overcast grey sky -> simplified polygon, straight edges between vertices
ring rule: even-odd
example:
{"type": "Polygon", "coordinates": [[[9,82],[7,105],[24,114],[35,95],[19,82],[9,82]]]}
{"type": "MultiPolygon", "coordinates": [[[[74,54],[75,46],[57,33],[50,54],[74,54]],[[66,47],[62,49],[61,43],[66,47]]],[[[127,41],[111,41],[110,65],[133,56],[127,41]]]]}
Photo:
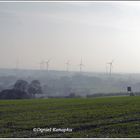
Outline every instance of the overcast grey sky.
{"type": "Polygon", "coordinates": [[[19,59],[20,68],[31,68],[35,69],[39,68],[39,61],[44,60],[51,59],[50,68],[58,70],[64,70],[66,61],[70,59],[71,65],[71,70],[79,70],[78,65],[82,56],[84,66],[83,70],[97,72],[105,72],[106,63],[114,59],[113,72],[140,72],[140,2],[2,2],[0,4],[0,67],[9,68],[14,68],[17,59],[19,59]]]}

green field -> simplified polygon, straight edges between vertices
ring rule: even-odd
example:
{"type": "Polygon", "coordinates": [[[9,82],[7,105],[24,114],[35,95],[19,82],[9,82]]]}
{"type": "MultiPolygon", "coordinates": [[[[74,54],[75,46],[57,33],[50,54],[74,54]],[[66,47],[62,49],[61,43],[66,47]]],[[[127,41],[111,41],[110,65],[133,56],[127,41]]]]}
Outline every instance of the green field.
{"type": "Polygon", "coordinates": [[[21,100],[0,100],[0,138],[9,137],[43,137],[47,138],[52,137],[75,137],[79,138],[90,137],[94,138],[96,137],[100,138],[117,137],[140,137],[140,96],[128,97],[117,97],[95,98],[84,98],[62,99],[43,99],[21,100]],[[39,128],[43,129],[52,128],[71,128],[72,132],[41,132],[39,131],[34,133],[33,128],[39,128]]]}

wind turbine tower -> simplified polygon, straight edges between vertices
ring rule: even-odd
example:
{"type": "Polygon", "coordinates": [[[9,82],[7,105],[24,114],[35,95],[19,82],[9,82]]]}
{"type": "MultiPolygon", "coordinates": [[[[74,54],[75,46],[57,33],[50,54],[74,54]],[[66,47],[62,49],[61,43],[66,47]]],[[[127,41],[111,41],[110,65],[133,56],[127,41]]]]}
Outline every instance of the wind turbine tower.
{"type": "Polygon", "coordinates": [[[69,72],[70,61],[68,60],[66,63],[66,71],[69,72]]]}
{"type": "Polygon", "coordinates": [[[113,60],[107,64],[109,64],[109,74],[111,77],[112,71],[113,63],[114,61],[113,60]]]}
{"type": "Polygon", "coordinates": [[[80,69],[80,74],[82,71],[82,67],[84,66],[82,62],[82,58],[81,57],[81,61],[79,65],[80,69]]]}
{"type": "Polygon", "coordinates": [[[46,61],[45,62],[46,66],[46,70],[49,71],[49,67],[50,59],[46,61]]]}
{"type": "Polygon", "coordinates": [[[19,58],[17,58],[16,63],[16,76],[18,76],[19,68],[19,58]]]}

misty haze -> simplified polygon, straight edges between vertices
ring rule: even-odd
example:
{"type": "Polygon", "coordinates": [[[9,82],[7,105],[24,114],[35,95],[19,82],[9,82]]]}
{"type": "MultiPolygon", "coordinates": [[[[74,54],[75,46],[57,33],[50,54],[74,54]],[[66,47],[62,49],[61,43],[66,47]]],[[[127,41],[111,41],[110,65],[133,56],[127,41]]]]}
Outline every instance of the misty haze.
{"type": "Polygon", "coordinates": [[[140,44],[140,2],[127,2],[123,1],[109,2],[71,2],[0,2],[0,93],[0,114],[2,114],[2,120],[0,133],[0,137],[91,137],[101,137],[105,138],[114,137],[140,137],[139,131],[140,131],[139,123],[140,105],[139,101],[140,97],[140,44]],[[53,127],[58,130],[53,133],[53,127]],[[42,132],[46,129],[51,132],[42,132]]]}
{"type": "Polygon", "coordinates": [[[8,3],[1,3],[0,8],[0,24],[1,22],[0,31],[1,29],[0,35],[1,39],[0,44],[0,49],[1,85],[1,90],[12,87],[18,78],[26,80],[28,82],[32,80],[39,80],[43,88],[43,93],[45,96],[66,96],[71,93],[75,93],[79,96],[87,96],[88,94],[99,93],[125,93],[127,86],[133,86],[134,93],[140,91],[139,85],[140,81],[139,77],[140,67],[138,63],[140,59],[139,48],[140,43],[139,38],[140,31],[139,22],[140,4],[137,2],[72,2],[64,2],[24,3],[14,3],[10,2],[8,3]]]}

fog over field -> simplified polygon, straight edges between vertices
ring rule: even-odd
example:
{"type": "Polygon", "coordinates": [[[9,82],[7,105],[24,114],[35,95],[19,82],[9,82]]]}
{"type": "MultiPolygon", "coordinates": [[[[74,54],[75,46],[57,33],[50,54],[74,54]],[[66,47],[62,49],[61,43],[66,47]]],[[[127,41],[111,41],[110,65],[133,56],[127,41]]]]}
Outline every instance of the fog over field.
{"type": "Polygon", "coordinates": [[[132,91],[135,92],[140,92],[140,74],[114,74],[110,75],[106,73],[101,73],[81,72],[83,73],[77,72],[56,71],[51,71],[41,70],[43,71],[37,70],[21,70],[15,71],[15,69],[11,70],[7,69],[1,69],[0,72],[0,91],[4,90],[5,89],[12,89],[17,80],[21,79],[26,81],[29,83],[33,80],[39,80],[40,83],[42,88],[42,94],[36,96],[43,97],[64,97],[68,96],[73,93],[77,96],[81,97],[85,97],[89,95],[98,94],[104,94],[121,95],[127,94],[127,87],[130,86],[132,87],[132,91]]]}
{"type": "Polygon", "coordinates": [[[127,86],[131,86],[134,92],[140,92],[140,65],[139,66],[140,58],[140,38],[139,40],[140,32],[140,2],[136,1],[125,2],[114,2],[0,2],[0,60],[0,90],[11,89],[17,80],[21,79],[31,83],[32,80],[38,80],[37,83],[42,86],[43,96],[66,96],[70,94],[75,94],[78,96],[85,96],[100,93],[126,93],[127,86]]]}
{"type": "Polygon", "coordinates": [[[85,138],[136,138],[140,137],[140,1],[45,1],[25,1],[0,2],[0,137],[7,138],[85,138]]]}

